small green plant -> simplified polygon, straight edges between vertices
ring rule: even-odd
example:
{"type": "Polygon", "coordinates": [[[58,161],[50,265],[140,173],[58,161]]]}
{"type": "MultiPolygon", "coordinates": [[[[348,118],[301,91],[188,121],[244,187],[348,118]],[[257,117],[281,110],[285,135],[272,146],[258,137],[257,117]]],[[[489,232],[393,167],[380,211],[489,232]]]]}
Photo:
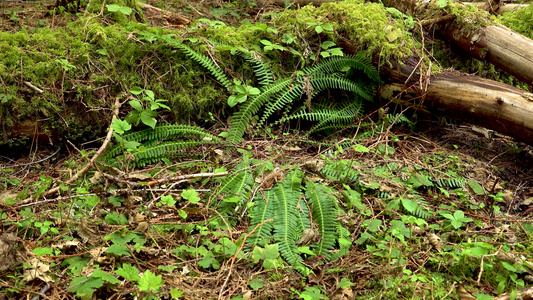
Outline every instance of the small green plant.
{"type": "Polygon", "coordinates": [[[468,223],[474,221],[470,218],[464,216],[464,212],[460,210],[456,210],[453,215],[452,215],[448,213],[440,213],[442,214],[440,215],[449,220],[451,226],[452,226],[456,229],[458,229],[462,227],[466,223],[468,223]]]}
{"type": "Polygon", "coordinates": [[[234,79],[235,84],[233,88],[236,95],[233,95],[229,96],[228,101],[227,100],[229,106],[232,107],[240,103],[243,103],[247,101],[248,97],[259,95],[261,91],[257,88],[256,88],[246,85],[241,84],[241,81],[234,79]]]}
{"type": "Polygon", "coordinates": [[[143,89],[138,87],[134,87],[128,91],[135,96],[143,96],[139,99],[135,99],[128,102],[129,104],[134,110],[132,111],[126,116],[125,120],[130,123],[136,126],[141,122],[146,125],[154,129],[157,123],[156,117],[158,115],[155,111],[161,108],[169,110],[171,108],[164,104],[168,100],[160,99],[155,99],[154,93],[150,90],[143,89]]]}

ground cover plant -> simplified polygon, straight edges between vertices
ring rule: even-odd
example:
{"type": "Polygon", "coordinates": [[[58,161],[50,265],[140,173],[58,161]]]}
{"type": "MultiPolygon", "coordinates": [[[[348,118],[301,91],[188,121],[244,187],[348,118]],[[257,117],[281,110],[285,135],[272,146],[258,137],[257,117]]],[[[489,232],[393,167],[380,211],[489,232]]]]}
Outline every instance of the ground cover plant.
{"type": "Polygon", "coordinates": [[[45,9],[39,6],[21,12],[12,7],[3,16],[2,48],[0,114],[7,127],[17,125],[17,118],[28,119],[27,134],[5,136],[0,175],[0,296],[8,299],[25,297],[93,299],[437,299],[491,299],[500,295],[514,298],[533,281],[530,207],[533,196],[531,147],[504,136],[447,120],[416,118],[406,106],[378,102],[376,89],[382,81],[372,61],[372,52],[388,41],[378,56],[383,59],[406,55],[419,46],[411,37],[409,19],[372,3],[349,1],[334,5],[340,19],[347,10],[359,25],[353,27],[320,20],[327,8],[279,9],[272,16],[256,14],[261,22],[239,22],[259,11],[255,1],[174,3],[176,11],[198,13],[199,19],[188,27],[173,28],[173,23],[158,27],[146,20],[151,16],[132,2],[94,2],[76,15],[76,7],[45,9]],[[364,51],[350,56],[337,47],[336,30],[348,32],[364,51]],[[387,30],[360,37],[363,22],[367,28],[388,26],[387,30]],[[47,14],[46,22],[20,18],[32,12],[47,14]],[[374,15],[375,24],[366,24],[357,7],[374,15]],[[70,107],[87,106],[91,114],[83,115],[70,107]],[[12,155],[30,144],[28,156],[12,155]],[[16,88],[19,81],[28,81],[27,91],[16,88]],[[64,143],[69,151],[56,147],[64,143]],[[47,86],[45,93],[35,90],[47,86]]]}

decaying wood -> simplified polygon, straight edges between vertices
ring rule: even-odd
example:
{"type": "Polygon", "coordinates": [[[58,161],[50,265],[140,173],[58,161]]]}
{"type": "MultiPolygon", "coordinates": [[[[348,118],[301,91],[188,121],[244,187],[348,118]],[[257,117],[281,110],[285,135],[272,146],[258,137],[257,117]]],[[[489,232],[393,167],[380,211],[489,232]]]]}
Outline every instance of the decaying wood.
{"type": "MultiPolygon", "coordinates": [[[[444,33],[447,38],[452,42],[468,53],[477,58],[491,63],[526,83],[533,86],[533,45],[533,41],[510,29],[502,25],[494,25],[482,27],[474,32],[462,27],[458,22],[454,22],[453,26],[448,26],[444,33]]],[[[414,0],[388,0],[383,2],[407,14],[416,16],[419,12],[423,11],[425,6],[420,1],[414,0]]]]}
{"type": "Polygon", "coordinates": [[[142,9],[145,15],[148,19],[152,19],[156,18],[159,19],[163,18],[169,23],[175,25],[186,25],[191,24],[192,20],[180,14],[159,8],[142,2],[138,2],[142,9]]]}
{"type": "Polygon", "coordinates": [[[513,11],[524,8],[529,6],[529,4],[500,4],[496,9],[492,8],[491,10],[489,6],[489,9],[485,8],[487,7],[486,3],[482,2],[463,2],[463,4],[468,5],[473,5],[479,7],[479,8],[491,11],[491,13],[498,14],[504,14],[502,13],[513,11]]]}
{"type": "MultiPolygon", "coordinates": [[[[533,299],[533,287],[531,287],[519,291],[517,292],[516,299],[520,299],[529,300],[533,299]]],[[[497,297],[494,297],[493,300],[510,300],[511,298],[509,294],[505,294],[497,297]]]]}

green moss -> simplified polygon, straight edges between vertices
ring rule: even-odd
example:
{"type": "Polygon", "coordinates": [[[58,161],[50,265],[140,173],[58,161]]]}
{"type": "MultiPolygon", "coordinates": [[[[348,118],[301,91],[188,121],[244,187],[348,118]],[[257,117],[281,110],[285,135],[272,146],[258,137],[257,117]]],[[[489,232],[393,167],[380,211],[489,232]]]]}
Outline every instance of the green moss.
{"type": "Polygon", "coordinates": [[[495,17],[488,12],[473,5],[466,5],[461,3],[449,1],[448,6],[447,6],[441,10],[448,13],[456,17],[454,21],[455,23],[460,24],[462,30],[467,31],[474,31],[486,26],[497,24],[498,22],[495,17]]]}
{"type": "Polygon", "coordinates": [[[391,58],[400,59],[411,55],[415,47],[415,43],[405,23],[392,17],[382,4],[374,3],[366,3],[356,0],[350,0],[337,3],[326,3],[319,7],[307,6],[297,11],[288,11],[281,13],[276,23],[282,25],[284,30],[305,39],[315,40],[320,39],[329,39],[336,41],[340,35],[346,37],[360,49],[367,49],[380,55],[387,60],[391,58]],[[328,34],[324,37],[317,37],[308,22],[318,22],[333,25],[334,33],[328,34]]]}
{"type": "Polygon", "coordinates": [[[531,39],[533,39],[533,5],[530,4],[529,6],[519,9],[513,12],[508,12],[503,14],[499,18],[502,24],[510,28],[510,29],[514,30],[531,39]]]}
{"type": "Polygon", "coordinates": [[[39,28],[30,33],[23,29],[14,33],[0,32],[0,77],[4,85],[0,90],[0,94],[6,95],[0,103],[0,116],[7,131],[24,120],[37,118],[46,120],[44,125],[54,129],[61,136],[73,141],[89,140],[101,134],[107,125],[102,119],[110,119],[110,110],[101,109],[110,107],[115,96],[135,86],[153,90],[158,98],[169,100],[172,111],[162,112],[165,119],[170,122],[190,121],[207,116],[208,112],[218,112],[225,101],[225,90],[221,88],[210,78],[202,67],[193,63],[182,54],[162,44],[140,43],[130,37],[130,32],[143,30],[155,32],[161,30],[137,23],[124,23],[123,25],[105,26],[98,19],[89,17],[70,22],[66,27],[46,28],[39,28]],[[23,85],[24,80],[46,91],[40,94],[23,85]],[[70,70],[65,70],[57,60],[66,60],[70,70]],[[69,116],[69,110],[78,105],[73,114],[69,116]],[[93,113],[79,114],[92,108],[93,113]],[[86,128],[91,129],[88,135],[86,128]]]}

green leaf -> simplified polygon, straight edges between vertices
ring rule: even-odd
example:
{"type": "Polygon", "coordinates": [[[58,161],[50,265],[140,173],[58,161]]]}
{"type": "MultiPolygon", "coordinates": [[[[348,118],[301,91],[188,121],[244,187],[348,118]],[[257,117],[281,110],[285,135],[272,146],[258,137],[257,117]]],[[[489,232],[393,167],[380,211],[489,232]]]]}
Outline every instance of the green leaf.
{"type": "Polygon", "coordinates": [[[437,6],[441,7],[439,8],[444,8],[448,5],[448,1],[446,0],[437,0],[437,6]]]}
{"type": "Polygon", "coordinates": [[[493,296],[484,294],[474,294],[475,297],[479,300],[492,300],[493,298],[493,296]]]}
{"type": "Polygon", "coordinates": [[[144,90],[145,94],[152,100],[156,99],[155,98],[154,92],[150,90],[144,90]]]}
{"type": "Polygon", "coordinates": [[[324,42],[319,46],[323,49],[326,50],[330,48],[331,47],[337,45],[334,42],[330,41],[326,41],[324,42]]]}
{"type": "Polygon", "coordinates": [[[127,103],[129,103],[131,107],[140,112],[141,111],[143,110],[143,107],[141,103],[137,100],[131,100],[127,103]]]}
{"type": "Polygon", "coordinates": [[[173,299],[177,299],[181,297],[184,293],[184,291],[179,290],[179,288],[175,287],[177,288],[174,288],[170,290],[170,294],[173,299]]]}
{"type": "Polygon", "coordinates": [[[280,254],[279,252],[279,248],[278,244],[274,244],[270,245],[267,245],[263,248],[258,246],[255,247],[252,253],[252,258],[255,263],[256,263],[260,260],[276,259],[278,258],[280,254]]]}
{"type": "Polygon", "coordinates": [[[249,282],[249,286],[254,290],[257,290],[261,288],[265,285],[265,281],[264,281],[260,279],[254,279],[249,282]]]}
{"type": "Polygon", "coordinates": [[[333,31],[333,29],[332,25],[328,24],[324,24],[323,26],[322,24],[322,28],[326,31],[333,31]]]}
{"type": "Polygon", "coordinates": [[[198,262],[199,265],[205,269],[207,269],[211,266],[216,270],[220,268],[220,264],[214,257],[212,252],[210,251],[206,253],[206,254],[202,260],[198,262]]]}
{"type": "Polygon", "coordinates": [[[145,109],[145,110],[141,112],[140,118],[143,123],[148,126],[154,129],[157,122],[155,118],[157,115],[155,112],[149,109],[145,109]]]}
{"type": "Polygon", "coordinates": [[[481,247],[475,247],[473,248],[465,249],[463,252],[463,254],[479,257],[481,257],[488,254],[488,249],[481,247]]]}
{"type": "Polygon", "coordinates": [[[139,271],[136,267],[129,264],[123,264],[121,268],[118,268],[114,273],[120,276],[121,276],[127,280],[134,282],[136,282],[140,279],[139,275],[139,271]]]}
{"type": "Polygon", "coordinates": [[[119,12],[129,16],[132,12],[132,9],[129,7],[125,6],[121,6],[117,4],[110,4],[112,5],[107,5],[107,8],[109,12],[119,12]]]}
{"type": "Polygon", "coordinates": [[[246,94],[238,94],[236,95],[232,95],[228,97],[228,105],[231,107],[233,107],[237,104],[246,102],[246,101],[248,97],[246,94]]]}
{"type": "Polygon", "coordinates": [[[127,256],[131,256],[126,245],[122,245],[112,244],[105,252],[107,253],[114,254],[118,256],[124,255],[127,256]]]}
{"type": "Polygon", "coordinates": [[[139,290],[144,291],[149,291],[158,292],[160,287],[162,286],[164,282],[161,275],[157,275],[153,274],[150,270],[146,270],[140,279],[138,283],[138,286],[139,290]]]}
{"type": "Polygon", "coordinates": [[[347,279],[346,278],[342,278],[338,285],[338,287],[343,289],[346,288],[350,287],[354,285],[354,283],[353,283],[347,279]]]}
{"type": "Polygon", "coordinates": [[[368,148],[362,145],[356,145],[355,144],[354,149],[356,152],[367,153],[370,151],[368,148]]]}
{"type": "Polygon", "coordinates": [[[182,198],[187,200],[193,204],[194,204],[198,203],[201,199],[198,197],[198,193],[193,189],[189,189],[184,191],[183,190],[181,197],[182,195],[182,198]]]}
{"type": "Polygon", "coordinates": [[[99,269],[98,269],[93,272],[90,277],[99,278],[103,280],[112,284],[119,284],[121,281],[116,278],[112,275],[108,274],[108,273],[103,271],[99,269]]]}
{"type": "Polygon", "coordinates": [[[53,250],[51,248],[43,247],[38,247],[32,250],[32,252],[38,256],[49,255],[53,255],[53,250]]]}
{"type": "Polygon", "coordinates": [[[93,294],[95,290],[103,286],[104,281],[98,278],[86,277],[76,277],[72,279],[72,280],[67,291],[72,293],[76,293],[77,296],[83,299],[91,299],[93,294]]]}
{"type": "Polygon", "coordinates": [[[119,214],[116,212],[111,212],[106,215],[105,218],[106,223],[110,225],[127,225],[128,223],[128,221],[125,215],[121,214],[119,214]]]}
{"type": "Polygon", "coordinates": [[[134,87],[130,89],[129,92],[135,95],[138,95],[142,93],[145,90],[139,87],[134,87]]]}
{"type": "Polygon", "coordinates": [[[299,247],[297,248],[298,252],[303,253],[301,254],[306,254],[311,256],[315,256],[317,254],[311,250],[309,246],[302,246],[304,247],[299,247]]]}
{"type": "Polygon", "coordinates": [[[124,134],[125,131],[129,131],[131,128],[131,124],[126,121],[124,121],[119,119],[115,119],[112,124],[111,127],[116,133],[120,134],[124,134]]]}
{"type": "Polygon", "coordinates": [[[468,184],[477,195],[484,195],[485,193],[485,189],[477,182],[470,179],[466,181],[468,184]]]}
{"type": "Polygon", "coordinates": [[[224,197],[223,202],[232,203],[236,203],[242,200],[242,197],[240,196],[233,196],[235,197],[225,198],[224,197]]]}
{"type": "Polygon", "coordinates": [[[172,195],[163,195],[160,200],[161,204],[166,205],[172,207],[176,204],[176,202],[173,197],[172,195]]]}
{"type": "Polygon", "coordinates": [[[315,29],[316,33],[319,34],[324,31],[324,28],[321,26],[316,26],[315,29]]]}

